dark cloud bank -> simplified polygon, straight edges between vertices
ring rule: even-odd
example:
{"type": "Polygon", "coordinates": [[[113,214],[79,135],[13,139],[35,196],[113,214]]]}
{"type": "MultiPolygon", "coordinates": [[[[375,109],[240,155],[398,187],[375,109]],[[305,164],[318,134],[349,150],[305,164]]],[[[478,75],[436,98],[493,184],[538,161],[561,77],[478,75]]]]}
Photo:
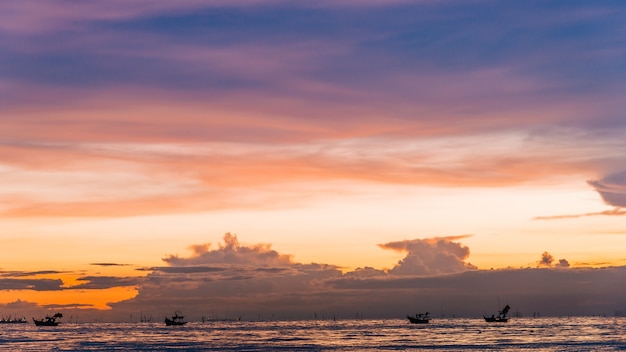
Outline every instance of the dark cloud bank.
{"type": "Polygon", "coordinates": [[[566,259],[555,260],[548,252],[541,255],[536,268],[501,270],[479,270],[468,262],[469,248],[458,243],[465,236],[408,240],[379,244],[381,248],[400,251],[407,255],[387,272],[367,267],[344,273],[336,266],[324,264],[304,264],[294,262],[290,256],[280,254],[267,245],[244,246],[239,244],[235,235],[226,234],[222,245],[212,250],[209,245],[192,246],[194,253],[189,257],[170,256],[163,259],[169,266],[154,268],[141,284],[138,296],[129,301],[112,304],[113,312],[130,314],[141,306],[144,311],[166,314],[173,309],[184,310],[191,319],[209,316],[250,320],[265,319],[302,319],[320,317],[352,318],[356,317],[385,318],[397,318],[416,311],[428,310],[438,315],[475,317],[496,311],[498,302],[510,304],[514,310],[526,315],[538,312],[544,315],[612,314],[626,306],[624,298],[626,291],[626,267],[571,269],[566,259]]]}
{"type": "MultiPolygon", "coordinates": [[[[499,303],[508,303],[514,310],[528,317],[539,312],[542,316],[563,315],[613,314],[626,308],[626,267],[588,268],[570,268],[566,259],[555,260],[547,251],[540,255],[535,268],[498,270],[479,270],[468,262],[469,248],[459,243],[465,236],[407,240],[380,244],[380,248],[399,251],[407,255],[392,268],[385,271],[367,267],[343,273],[338,266],[317,263],[305,264],[294,262],[291,256],[279,254],[267,244],[241,245],[235,235],[225,234],[223,243],[213,250],[209,244],[191,246],[193,253],[190,257],[170,256],[164,258],[165,266],[139,269],[150,273],[144,278],[120,278],[105,276],[84,277],[75,289],[99,289],[118,286],[136,286],[140,292],[134,299],[110,304],[110,311],[81,310],[82,319],[124,321],[148,314],[160,320],[175,310],[182,310],[190,320],[199,320],[203,317],[252,320],[328,318],[347,319],[358,317],[367,318],[398,318],[417,311],[429,311],[437,316],[475,317],[496,312],[499,303]]],[[[44,289],[60,289],[61,282],[26,280],[0,277],[0,286],[4,289],[44,289]]],[[[23,309],[26,302],[15,302],[4,307],[3,311],[23,309]]]]}

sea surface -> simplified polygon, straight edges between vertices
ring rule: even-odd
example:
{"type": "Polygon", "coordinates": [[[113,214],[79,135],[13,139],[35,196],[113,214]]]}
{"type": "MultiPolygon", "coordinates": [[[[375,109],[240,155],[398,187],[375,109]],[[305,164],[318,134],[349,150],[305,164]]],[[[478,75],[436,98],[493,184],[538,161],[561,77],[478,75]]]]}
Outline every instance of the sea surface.
{"type": "Polygon", "coordinates": [[[604,317],[570,317],[566,318],[514,318],[507,323],[487,323],[480,319],[434,319],[427,325],[410,324],[407,320],[336,320],[241,322],[191,322],[184,326],[169,327],[162,323],[63,323],[56,327],[37,327],[32,324],[12,324],[0,325],[0,350],[21,351],[269,351],[380,351],[407,350],[488,351],[626,351],[626,318],[604,317]]]}

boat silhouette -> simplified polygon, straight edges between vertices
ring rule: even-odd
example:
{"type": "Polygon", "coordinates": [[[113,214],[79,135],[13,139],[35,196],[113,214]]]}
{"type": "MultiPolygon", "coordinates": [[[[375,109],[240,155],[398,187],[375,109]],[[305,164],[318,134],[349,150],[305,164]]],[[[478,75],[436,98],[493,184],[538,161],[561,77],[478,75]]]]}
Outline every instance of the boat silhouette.
{"type": "Polygon", "coordinates": [[[56,321],[58,318],[62,318],[64,316],[60,313],[57,313],[52,316],[45,315],[47,316],[43,319],[37,320],[33,318],[32,319],[36,326],[56,326],[60,323],[56,321]]]}
{"type": "Polygon", "coordinates": [[[177,326],[183,325],[187,323],[187,321],[184,321],[184,316],[180,315],[178,311],[176,311],[174,316],[171,317],[171,319],[167,317],[165,319],[165,324],[168,326],[177,326]]]}
{"type": "Polygon", "coordinates": [[[486,322],[508,322],[507,314],[511,307],[507,304],[502,310],[503,311],[499,311],[497,316],[493,315],[490,317],[483,316],[486,322]]]}
{"type": "Polygon", "coordinates": [[[414,316],[407,315],[407,318],[411,323],[416,324],[428,324],[430,320],[429,312],[425,312],[427,313],[418,313],[414,316]]]}

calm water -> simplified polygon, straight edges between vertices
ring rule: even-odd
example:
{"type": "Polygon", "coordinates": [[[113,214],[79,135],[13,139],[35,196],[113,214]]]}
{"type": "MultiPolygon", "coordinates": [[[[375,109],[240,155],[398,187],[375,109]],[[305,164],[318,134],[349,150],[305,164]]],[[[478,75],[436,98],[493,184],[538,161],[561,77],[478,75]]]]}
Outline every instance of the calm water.
{"type": "Polygon", "coordinates": [[[15,351],[100,351],[104,350],[145,351],[202,351],[206,350],[269,351],[345,351],[402,350],[408,349],[462,351],[509,350],[544,351],[626,351],[626,318],[573,318],[561,318],[513,319],[507,324],[490,324],[478,319],[436,319],[429,325],[413,325],[404,320],[352,320],[330,321],[232,322],[190,323],[181,327],[166,327],[163,323],[121,324],[92,323],[64,324],[54,327],[37,327],[32,324],[22,325],[0,325],[0,349],[15,351]]]}

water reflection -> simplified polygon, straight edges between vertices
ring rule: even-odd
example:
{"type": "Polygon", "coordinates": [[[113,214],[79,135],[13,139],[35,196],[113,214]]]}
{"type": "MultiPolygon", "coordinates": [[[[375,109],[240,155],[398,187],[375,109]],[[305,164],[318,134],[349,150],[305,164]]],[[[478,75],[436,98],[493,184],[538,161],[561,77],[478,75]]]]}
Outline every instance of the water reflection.
{"type": "Polygon", "coordinates": [[[505,324],[487,324],[481,319],[435,319],[430,324],[418,325],[401,320],[286,321],[280,322],[228,322],[192,323],[178,327],[168,327],[161,323],[121,324],[90,323],[78,324],[64,324],[57,327],[36,327],[30,323],[4,327],[0,333],[0,344],[4,349],[28,351],[54,350],[65,351],[128,350],[277,350],[359,350],[438,349],[458,351],[496,350],[573,351],[585,350],[608,351],[626,348],[626,318],[589,318],[544,318],[514,319],[505,324]]]}

